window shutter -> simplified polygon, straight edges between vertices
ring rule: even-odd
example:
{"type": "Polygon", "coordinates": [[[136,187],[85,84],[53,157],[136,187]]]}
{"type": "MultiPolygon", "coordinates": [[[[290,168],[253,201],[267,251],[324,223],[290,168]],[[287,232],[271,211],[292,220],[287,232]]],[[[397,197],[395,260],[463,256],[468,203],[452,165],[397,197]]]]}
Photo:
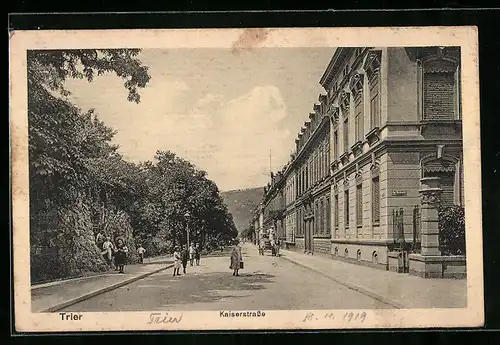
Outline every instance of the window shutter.
{"type": "Polygon", "coordinates": [[[363,136],[364,132],[363,125],[363,103],[362,92],[363,92],[361,89],[360,94],[355,107],[356,119],[356,124],[355,122],[356,130],[355,128],[356,134],[356,141],[363,141],[363,136]]]}
{"type": "Polygon", "coordinates": [[[339,199],[338,194],[335,195],[334,204],[334,224],[335,228],[338,228],[339,222],[339,199]]]}
{"type": "Polygon", "coordinates": [[[371,128],[379,127],[380,125],[380,117],[379,94],[379,90],[378,75],[373,77],[375,79],[371,82],[370,89],[370,110],[371,124],[371,128]]]}
{"type": "Polygon", "coordinates": [[[330,198],[327,198],[326,201],[326,232],[329,236],[331,233],[331,213],[330,202],[330,198]]]}
{"type": "Polygon", "coordinates": [[[372,181],[372,222],[378,223],[380,220],[380,189],[379,178],[375,177],[372,181]]]}
{"type": "Polygon", "coordinates": [[[344,212],[345,226],[348,226],[349,224],[349,192],[347,189],[344,193],[344,212]]]}
{"type": "Polygon", "coordinates": [[[335,161],[338,160],[338,133],[336,130],[334,133],[334,159],[335,161]]]}
{"type": "Polygon", "coordinates": [[[347,152],[349,149],[349,125],[347,117],[344,122],[344,152],[347,152]]]}
{"type": "Polygon", "coordinates": [[[362,219],[363,213],[362,215],[363,210],[362,205],[362,185],[360,184],[358,184],[356,190],[356,210],[357,208],[356,215],[356,222],[358,226],[361,225],[362,225],[362,219]]]}
{"type": "Polygon", "coordinates": [[[441,72],[437,73],[425,73],[424,78],[424,120],[452,120],[454,117],[454,98],[455,80],[454,73],[450,72],[441,72]]]}

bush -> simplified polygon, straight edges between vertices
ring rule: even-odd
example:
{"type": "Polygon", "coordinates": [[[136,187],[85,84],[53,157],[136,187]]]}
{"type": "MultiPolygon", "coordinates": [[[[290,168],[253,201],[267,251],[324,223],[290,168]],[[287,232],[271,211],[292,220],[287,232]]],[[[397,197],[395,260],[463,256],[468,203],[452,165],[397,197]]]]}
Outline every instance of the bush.
{"type": "Polygon", "coordinates": [[[454,205],[455,206],[441,208],[439,212],[439,242],[442,255],[465,255],[466,251],[465,242],[465,219],[464,208],[460,206],[454,205]]]}

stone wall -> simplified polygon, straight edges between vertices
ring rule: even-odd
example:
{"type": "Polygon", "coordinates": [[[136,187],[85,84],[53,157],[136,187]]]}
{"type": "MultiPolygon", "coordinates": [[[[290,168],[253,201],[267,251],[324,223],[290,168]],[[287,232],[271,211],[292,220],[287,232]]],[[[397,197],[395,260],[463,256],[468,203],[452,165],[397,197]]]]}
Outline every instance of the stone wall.
{"type": "Polygon", "coordinates": [[[331,252],[331,239],[329,238],[314,238],[313,241],[313,252],[315,253],[330,254],[331,252]]]}
{"type": "Polygon", "coordinates": [[[370,242],[364,243],[360,242],[356,243],[341,243],[333,241],[332,246],[332,258],[339,260],[376,267],[382,269],[387,269],[388,262],[387,253],[388,255],[388,250],[384,243],[370,242]]]}
{"type": "Polygon", "coordinates": [[[295,246],[296,250],[304,251],[305,247],[305,245],[304,238],[302,237],[298,238],[297,236],[295,240],[296,245],[295,246]]]}

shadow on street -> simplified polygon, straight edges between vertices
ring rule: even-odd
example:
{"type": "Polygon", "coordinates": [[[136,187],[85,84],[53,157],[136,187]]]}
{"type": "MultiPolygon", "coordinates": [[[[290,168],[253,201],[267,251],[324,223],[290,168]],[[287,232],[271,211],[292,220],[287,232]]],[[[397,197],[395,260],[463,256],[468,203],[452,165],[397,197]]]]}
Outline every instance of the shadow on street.
{"type": "Polygon", "coordinates": [[[214,272],[201,275],[187,275],[178,277],[179,282],[173,282],[171,277],[162,277],[162,280],[157,278],[156,283],[160,284],[163,282],[172,286],[175,290],[175,297],[168,300],[166,304],[171,305],[191,303],[200,303],[215,302],[225,298],[240,298],[249,296],[250,294],[244,292],[265,289],[267,284],[275,283],[275,275],[260,273],[244,273],[239,276],[233,276],[227,273],[214,272]],[[174,286],[178,284],[183,284],[176,289],[174,286]]]}

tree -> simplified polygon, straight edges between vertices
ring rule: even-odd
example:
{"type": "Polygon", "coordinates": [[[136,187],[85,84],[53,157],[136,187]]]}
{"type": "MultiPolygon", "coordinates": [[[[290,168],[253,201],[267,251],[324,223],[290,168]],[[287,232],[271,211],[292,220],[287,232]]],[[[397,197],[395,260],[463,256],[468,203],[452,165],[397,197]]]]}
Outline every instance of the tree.
{"type": "Polygon", "coordinates": [[[207,178],[206,173],[170,151],[157,151],[154,161],[137,164],[125,161],[111,142],[116,132],[104,124],[94,110],[82,111],[65,99],[64,81],[68,78],[86,78],[90,83],[95,76],[112,71],[125,80],[124,86],[129,90],[128,101],[140,102],[137,89],[145,86],[150,78],[145,67],[135,58],[139,50],[33,51],[28,52],[28,113],[29,127],[31,275],[33,281],[72,276],[86,271],[97,271],[105,268],[94,236],[100,233],[125,239],[133,261],[137,240],[146,247],[148,254],[165,254],[175,245],[186,241],[186,225],[191,231],[191,239],[206,247],[226,244],[237,235],[236,227],[215,183],[207,178]],[[184,214],[190,212],[189,225],[184,214]]]}
{"type": "Polygon", "coordinates": [[[90,83],[97,76],[113,72],[119,77],[125,80],[124,87],[129,91],[128,100],[138,103],[140,102],[140,96],[136,88],[144,88],[150,80],[147,67],[143,65],[137,57],[141,49],[87,49],[85,50],[34,50],[28,51],[27,61],[28,65],[28,86],[39,85],[44,86],[47,90],[57,91],[64,96],[71,94],[64,87],[64,83],[68,78],[87,79],[90,83]]]}
{"type": "Polygon", "coordinates": [[[105,183],[106,178],[98,179],[111,173],[113,165],[104,162],[120,162],[121,158],[116,151],[117,147],[109,144],[115,132],[104,125],[92,110],[85,113],[63,98],[70,93],[63,87],[66,78],[85,78],[91,82],[96,75],[113,72],[125,80],[124,85],[129,91],[128,100],[138,103],[140,99],[137,88],[144,88],[150,79],[146,69],[136,57],[140,50],[111,50],[28,51],[28,98],[30,197],[31,275],[34,281],[78,274],[85,270],[99,270],[103,268],[98,249],[93,242],[93,233],[96,223],[93,207],[111,194],[115,195],[128,189],[118,177],[111,187],[105,183]]]}

